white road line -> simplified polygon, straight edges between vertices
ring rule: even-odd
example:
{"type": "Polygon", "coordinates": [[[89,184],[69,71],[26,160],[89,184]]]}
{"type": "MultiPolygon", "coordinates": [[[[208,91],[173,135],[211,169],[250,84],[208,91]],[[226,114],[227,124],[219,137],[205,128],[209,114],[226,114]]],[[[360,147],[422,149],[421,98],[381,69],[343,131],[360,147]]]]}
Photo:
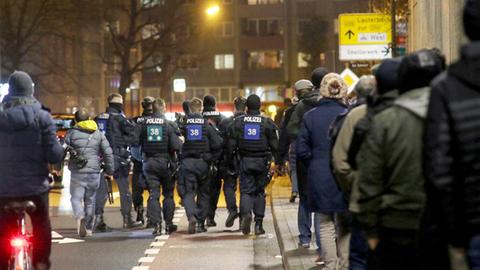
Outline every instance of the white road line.
{"type": "Polygon", "coordinates": [[[148,270],[149,268],[149,266],[136,266],[131,269],[133,270],[148,270]]]}
{"type": "Polygon", "coordinates": [[[184,208],[180,208],[174,211],[177,213],[185,213],[186,212],[184,208]]]}
{"type": "Polygon", "coordinates": [[[52,238],[56,239],[61,238],[63,238],[63,236],[58,233],[54,231],[51,232],[52,238]]]}
{"type": "Polygon", "coordinates": [[[179,223],[181,219],[179,218],[175,218],[171,220],[173,221],[171,222],[175,223],[179,223]]]}
{"type": "Polygon", "coordinates": [[[178,214],[174,214],[174,218],[180,218],[184,216],[184,214],[182,213],[176,213],[178,214]]]}
{"type": "Polygon", "coordinates": [[[168,240],[169,239],[169,235],[161,235],[159,236],[158,236],[154,239],[159,240],[168,240]]]}
{"type": "Polygon", "coordinates": [[[153,242],[149,245],[152,247],[163,247],[165,244],[165,242],[153,242]]]}
{"type": "Polygon", "coordinates": [[[155,255],[159,253],[160,249],[156,248],[152,248],[154,249],[147,249],[145,252],[145,254],[150,255],[155,255]]]}
{"type": "Polygon", "coordinates": [[[152,263],[155,259],[155,257],[143,257],[141,258],[140,258],[138,262],[141,263],[152,263]]]}

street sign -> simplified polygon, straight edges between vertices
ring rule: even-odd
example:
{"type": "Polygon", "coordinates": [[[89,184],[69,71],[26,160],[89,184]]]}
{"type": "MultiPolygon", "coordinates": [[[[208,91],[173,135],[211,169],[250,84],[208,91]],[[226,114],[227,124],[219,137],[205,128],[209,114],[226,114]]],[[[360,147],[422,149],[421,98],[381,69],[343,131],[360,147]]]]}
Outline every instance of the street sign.
{"type": "Polygon", "coordinates": [[[353,13],[349,14],[340,14],[339,17],[339,57],[341,61],[362,60],[379,60],[392,57],[391,44],[392,40],[391,25],[391,16],[383,14],[369,13],[353,13]]]}
{"type": "Polygon", "coordinates": [[[359,81],[359,77],[352,71],[348,68],[346,68],[340,75],[347,85],[349,87],[348,90],[349,93],[353,90],[355,86],[358,82],[359,81]]]}

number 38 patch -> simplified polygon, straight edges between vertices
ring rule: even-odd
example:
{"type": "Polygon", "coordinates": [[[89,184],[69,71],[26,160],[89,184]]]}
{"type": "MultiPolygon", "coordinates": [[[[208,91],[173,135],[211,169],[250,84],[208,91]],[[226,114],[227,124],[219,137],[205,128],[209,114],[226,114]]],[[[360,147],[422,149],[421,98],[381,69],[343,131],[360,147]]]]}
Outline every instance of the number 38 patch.
{"type": "Polygon", "coordinates": [[[163,127],[160,125],[148,125],[147,128],[147,141],[150,142],[158,142],[162,141],[163,135],[163,127]]]}
{"type": "Polygon", "coordinates": [[[190,141],[197,141],[202,140],[202,125],[187,125],[187,140],[190,141]]]}
{"type": "Polygon", "coordinates": [[[244,129],[244,139],[247,140],[259,140],[260,138],[260,125],[256,124],[245,124],[244,129]]]}

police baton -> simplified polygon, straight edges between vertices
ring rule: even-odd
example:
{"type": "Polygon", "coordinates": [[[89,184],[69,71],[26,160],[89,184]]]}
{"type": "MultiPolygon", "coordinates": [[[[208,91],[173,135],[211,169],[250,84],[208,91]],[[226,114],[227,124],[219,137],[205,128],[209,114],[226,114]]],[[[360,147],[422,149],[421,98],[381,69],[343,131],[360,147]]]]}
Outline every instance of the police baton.
{"type": "Polygon", "coordinates": [[[114,203],[114,199],[112,185],[112,178],[107,176],[104,177],[106,183],[108,199],[110,205],[112,205],[114,203]]]}

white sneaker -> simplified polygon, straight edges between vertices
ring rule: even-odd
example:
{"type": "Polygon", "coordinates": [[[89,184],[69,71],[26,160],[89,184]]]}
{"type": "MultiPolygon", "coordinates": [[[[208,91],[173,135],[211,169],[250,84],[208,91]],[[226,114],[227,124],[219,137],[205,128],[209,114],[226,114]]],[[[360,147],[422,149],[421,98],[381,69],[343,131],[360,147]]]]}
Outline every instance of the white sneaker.
{"type": "Polygon", "coordinates": [[[86,236],[88,236],[89,237],[93,235],[93,231],[92,230],[88,230],[87,228],[86,232],[86,236]]]}

